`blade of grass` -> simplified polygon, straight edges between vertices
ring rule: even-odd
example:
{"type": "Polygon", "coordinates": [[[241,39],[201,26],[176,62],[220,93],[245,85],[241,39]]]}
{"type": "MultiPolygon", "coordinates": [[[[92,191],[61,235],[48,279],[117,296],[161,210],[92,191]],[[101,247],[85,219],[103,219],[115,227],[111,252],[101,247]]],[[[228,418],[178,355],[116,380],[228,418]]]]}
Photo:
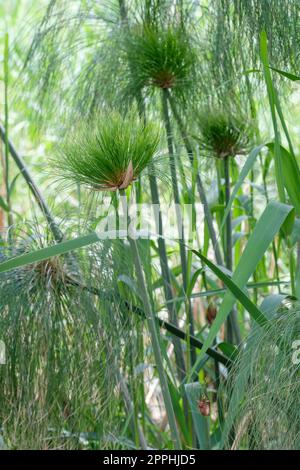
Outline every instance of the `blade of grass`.
{"type": "Polygon", "coordinates": [[[0,263],[0,274],[8,271],[14,269],[41,261],[46,260],[54,256],[62,255],[83,247],[84,247],[100,241],[97,235],[94,231],[93,233],[67,241],[59,243],[55,245],[38,250],[28,253],[24,254],[0,263]]]}
{"type": "MultiPolygon", "coordinates": [[[[213,323],[198,359],[201,360],[204,356],[207,350],[212,344],[231,309],[234,304],[236,299],[237,294],[240,301],[245,301],[245,293],[242,292],[247,282],[265,253],[268,247],[284,222],[293,209],[292,207],[272,200],[267,206],[257,223],[250,237],[235,271],[231,279],[221,271],[219,274],[223,281],[230,289],[234,289],[233,292],[226,293],[216,318],[213,323]],[[240,290],[236,292],[236,286],[240,290]]],[[[251,308],[256,318],[260,318],[259,311],[254,311],[252,305],[247,301],[245,309],[251,308]]],[[[213,265],[215,271],[220,269],[213,265]]]]}
{"type": "Polygon", "coordinates": [[[255,162],[256,158],[257,157],[264,146],[264,144],[262,144],[252,149],[240,173],[237,181],[232,192],[230,197],[229,202],[226,207],[222,221],[220,227],[220,231],[223,229],[226,219],[231,209],[234,200],[240,188],[249,172],[252,168],[255,162]]]}
{"type": "Polygon", "coordinates": [[[267,321],[262,312],[251,300],[239,286],[232,281],[232,279],[219,268],[210,261],[203,255],[195,250],[192,251],[208,266],[227,287],[234,296],[244,307],[255,321],[262,327],[267,321]]]}
{"type": "Polygon", "coordinates": [[[284,186],[282,174],[280,146],[281,142],[276,115],[275,96],[275,92],[272,80],[270,71],[268,58],[267,39],[266,32],[262,30],[260,37],[260,52],[261,60],[263,64],[264,74],[267,90],[270,107],[273,126],[274,130],[275,138],[274,157],[275,165],[275,172],[278,191],[280,201],[284,203],[285,201],[284,186]]]}
{"type": "MultiPolygon", "coordinates": [[[[209,207],[200,173],[197,170],[196,179],[197,189],[198,189],[200,200],[203,205],[203,208],[208,230],[212,243],[215,255],[216,261],[220,266],[223,262],[221,252],[215,230],[212,216],[211,211],[209,207]]],[[[178,125],[186,150],[188,156],[193,169],[195,166],[194,159],[194,154],[193,147],[188,137],[186,129],[179,113],[177,109],[175,101],[171,94],[166,89],[166,94],[168,99],[175,119],[178,125]]]]}
{"type": "Polygon", "coordinates": [[[292,81],[300,81],[300,77],[296,75],[279,69],[269,66],[270,69],[278,73],[284,77],[287,78],[292,81]]]}
{"type": "MultiPolygon", "coordinates": [[[[300,195],[299,191],[300,185],[300,172],[298,164],[294,156],[287,150],[281,145],[280,148],[282,159],[283,181],[291,202],[295,208],[297,216],[300,216],[300,195]]],[[[275,144],[273,143],[266,144],[270,150],[274,153],[275,151],[275,144]]]]}
{"type": "MultiPolygon", "coordinates": [[[[162,89],[162,105],[163,117],[166,135],[169,157],[170,171],[171,175],[173,195],[176,212],[176,217],[178,229],[179,247],[181,264],[183,285],[184,292],[186,293],[188,286],[187,260],[185,244],[185,238],[184,229],[181,212],[179,209],[180,199],[176,166],[174,151],[173,135],[171,125],[169,109],[168,93],[168,89],[162,89]]],[[[193,335],[195,330],[192,309],[189,299],[187,299],[187,327],[191,335],[193,335]]],[[[190,354],[191,365],[195,362],[196,358],[195,350],[191,347],[190,354]]]]}

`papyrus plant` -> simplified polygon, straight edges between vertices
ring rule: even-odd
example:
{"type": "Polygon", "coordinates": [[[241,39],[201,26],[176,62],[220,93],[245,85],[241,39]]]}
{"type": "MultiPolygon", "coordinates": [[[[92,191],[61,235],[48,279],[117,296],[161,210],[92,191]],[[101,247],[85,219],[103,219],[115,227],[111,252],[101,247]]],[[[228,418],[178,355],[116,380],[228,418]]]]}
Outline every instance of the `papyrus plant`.
{"type": "Polygon", "coordinates": [[[141,173],[147,166],[155,154],[158,146],[159,136],[157,128],[151,122],[144,127],[133,112],[128,113],[125,120],[116,112],[110,112],[109,114],[99,113],[91,121],[79,123],[70,133],[61,147],[60,156],[56,159],[55,164],[60,176],[65,179],[69,179],[80,184],[84,184],[95,191],[115,191],[119,189],[126,189],[141,173]]]}
{"type": "MultiPolygon", "coordinates": [[[[146,124],[138,118],[131,112],[124,117],[115,112],[109,112],[98,116],[70,136],[62,146],[62,150],[55,163],[56,169],[60,171],[62,179],[70,179],[77,183],[82,183],[94,191],[104,190],[109,191],[119,191],[127,215],[127,206],[124,202],[125,196],[125,189],[132,184],[135,178],[139,177],[156,153],[159,140],[159,132],[151,122],[146,124]]],[[[159,336],[157,329],[155,314],[152,306],[146,281],[141,262],[137,241],[128,234],[128,238],[135,266],[139,291],[148,324],[154,354],[173,442],[176,449],[181,447],[172,401],[164,368],[159,336]]]]}
{"type": "MultiPolygon", "coordinates": [[[[230,170],[231,160],[238,155],[245,154],[249,144],[249,126],[245,117],[242,116],[240,112],[233,113],[229,108],[224,107],[224,109],[216,108],[211,108],[201,112],[197,120],[199,132],[196,138],[200,144],[202,154],[216,159],[216,164],[217,170],[224,180],[225,206],[226,208],[230,199],[231,185],[230,170]]],[[[233,267],[232,252],[233,245],[231,211],[229,212],[226,219],[226,224],[224,250],[224,256],[226,268],[232,271],[233,267]]],[[[230,342],[234,341],[239,343],[241,339],[234,311],[228,320],[227,331],[227,337],[230,342]]]]}

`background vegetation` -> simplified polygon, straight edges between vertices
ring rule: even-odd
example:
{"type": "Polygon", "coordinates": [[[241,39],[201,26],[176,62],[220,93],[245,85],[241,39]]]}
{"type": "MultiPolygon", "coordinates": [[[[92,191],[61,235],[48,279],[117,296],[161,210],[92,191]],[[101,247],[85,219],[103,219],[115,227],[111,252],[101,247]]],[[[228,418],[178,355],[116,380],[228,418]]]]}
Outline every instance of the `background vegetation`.
{"type": "Polygon", "coordinates": [[[0,446],[11,449],[300,449],[299,365],[293,352],[300,337],[299,309],[300,276],[299,63],[299,0],[193,0],[18,0],[0,3],[0,46],[1,50],[0,95],[1,142],[0,199],[0,337],[6,344],[6,364],[0,366],[0,446]],[[111,202],[120,214],[126,197],[128,202],[192,204],[191,231],[175,244],[165,236],[165,219],[157,218],[157,240],[99,240],[100,204],[111,202]]]}

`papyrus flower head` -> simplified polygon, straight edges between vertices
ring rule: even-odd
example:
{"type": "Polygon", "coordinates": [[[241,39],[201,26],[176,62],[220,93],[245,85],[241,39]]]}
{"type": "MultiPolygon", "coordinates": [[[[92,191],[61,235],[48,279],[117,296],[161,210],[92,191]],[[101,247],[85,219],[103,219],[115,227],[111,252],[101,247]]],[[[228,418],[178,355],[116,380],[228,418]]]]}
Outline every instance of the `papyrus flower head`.
{"type": "Polygon", "coordinates": [[[150,122],[146,124],[139,119],[134,112],[130,112],[123,116],[115,111],[98,114],[88,122],[79,123],[62,144],[59,155],[55,160],[55,165],[61,178],[68,179],[80,184],[84,184],[96,191],[106,190],[113,191],[120,189],[126,189],[141,173],[147,166],[157,151],[159,140],[159,132],[156,126],[150,122]]]}

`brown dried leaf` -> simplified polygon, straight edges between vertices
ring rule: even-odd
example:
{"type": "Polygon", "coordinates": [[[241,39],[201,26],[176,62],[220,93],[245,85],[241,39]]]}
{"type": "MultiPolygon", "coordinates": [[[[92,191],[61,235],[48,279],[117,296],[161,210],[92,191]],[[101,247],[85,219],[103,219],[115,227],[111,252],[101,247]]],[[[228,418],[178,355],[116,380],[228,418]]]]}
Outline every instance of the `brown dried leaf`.
{"type": "Polygon", "coordinates": [[[133,165],[131,160],[124,175],[122,183],[119,185],[119,189],[126,189],[132,182],[134,178],[133,165]]]}

